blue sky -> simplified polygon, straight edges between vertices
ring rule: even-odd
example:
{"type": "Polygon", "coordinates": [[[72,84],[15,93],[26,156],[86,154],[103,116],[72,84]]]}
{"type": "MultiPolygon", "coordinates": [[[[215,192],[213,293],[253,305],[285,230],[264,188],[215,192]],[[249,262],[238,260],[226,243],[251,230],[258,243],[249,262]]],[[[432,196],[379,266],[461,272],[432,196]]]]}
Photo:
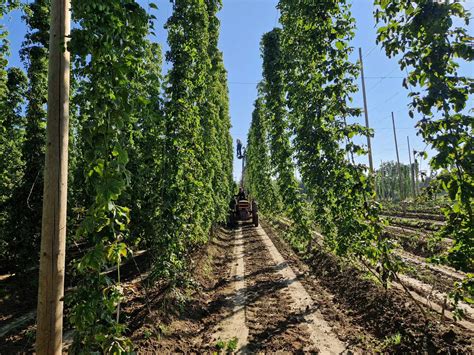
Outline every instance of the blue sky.
{"type": "MultiPolygon", "coordinates": [[[[395,115],[400,158],[402,162],[408,163],[407,135],[414,150],[424,150],[426,145],[416,134],[415,126],[416,121],[408,117],[407,105],[409,101],[406,90],[401,86],[403,73],[399,69],[396,59],[388,59],[380,47],[375,44],[376,29],[372,11],[372,0],[352,0],[352,9],[357,25],[356,37],[353,42],[355,49],[353,59],[357,60],[357,49],[362,46],[366,79],[370,125],[375,131],[375,136],[372,142],[374,163],[376,167],[383,161],[396,160],[391,120],[391,111],[395,115]]],[[[221,32],[219,46],[224,54],[225,65],[228,72],[230,100],[230,110],[232,121],[232,133],[234,140],[238,138],[245,142],[250,123],[253,104],[257,94],[256,86],[261,77],[261,61],[259,44],[262,35],[277,25],[279,15],[276,9],[277,0],[224,0],[224,6],[219,15],[221,22],[221,32]]],[[[25,33],[25,28],[18,11],[2,21],[9,29],[12,55],[10,65],[20,65],[17,54],[25,33]]],[[[167,0],[154,0],[158,5],[158,11],[153,10],[157,19],[155,40],[163,45],[163,49],[166,50],[166,32],[162,26],[171,14],[171,3],[167,0]]],[[[460,73],[474,77],[474,65],[463,64],[460,73]]],[[[234,177],[240,177],[241,162],[234,159],[234,177]]],[[[360,91],[354,98],[354,106],[363,107],[362,95],[360,91]]],[[[464,2],[465,8],[474,10],[474,0],[468,0],[464,2]]],[[[474,20],[469,27],[470,35],[474,36],[474,20]]],[[[137,0],[146,7],[149,0],[137,0]]],[[[422,162],[421,169],[427,169],[427,162],[422,162]]],[[[367,158],[360,158],[365,162],[367,158]]],[[[360,117],[361,123],[364,117],[360,117]]]]}

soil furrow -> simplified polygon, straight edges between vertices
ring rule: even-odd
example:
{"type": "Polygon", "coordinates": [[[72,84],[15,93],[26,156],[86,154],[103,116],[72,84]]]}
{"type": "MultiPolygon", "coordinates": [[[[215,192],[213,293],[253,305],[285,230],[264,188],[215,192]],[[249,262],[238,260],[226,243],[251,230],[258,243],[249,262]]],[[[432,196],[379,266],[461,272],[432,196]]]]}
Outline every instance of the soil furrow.
{"type": "Polygon", "coordinates": [[[291,305],[292,311],[298,314],[304,314],[303,318],[307,323],[309,329],[311,342],[318,348],[321,353],[332,353],[337,354],[344,351],[346,347],[333,332],[330,326],[324,319],[320,312],[315,306],[313,301],[291,268],[272,242],[261,226],[256,231],[262,239],[272,258],[278,265],[282,265],[278,272],[287,280],[288,287],[287,289],[291,296],[293,302],[291,305]]]}
{"type": "MultiPolygon", "coordinates": [[[[278,225],[275,230],[262,220],[263,228],[244,224],[234,230],[219,228],[214,231],[211,242],[190,255],[193,267],[190,271],[194,287],[180,288],[161,280],[150,284],[146,282],[146,274],[131,275],[123,283],[126,299],[123,303],[122,321],[126,323],[138,353],[213,353],[217,352],[258,353],[406,353],[420,352],[433,353],[469,353],[472,349],[472,323],[468,320],[457,323],[451,322],[452,312],[445,310],[445,321],[433,312],[421,312],[406,293],[399,290],[397,282],[390,290],[385,290],[369,279],[365,273],[318,247],[309,255],[292,249],[283,238],[287,225],[278,225]]],[[[463,274],[442,266],[426,265],[423,259],[399,250],[400,255],[421,275],[401,276],[402,281],[409,289],[409,294],[429,309],[440,313],[448,284],[463,274]],[[439,290],[441,281],[446,285],[446,290],[439,290]],[[436,280],[434,287],[430,285],[431,279],[436,280]]],[[[6,349],[16,352],[33,351],[31,337],[33,325],[2,338],[10,342],[0,352],[6,349]]],[[[68,332],[65,338],[65,343],[70,343],[72,333],[68,332]]],[[[315,232],[315,243],[321,240],[321,236],[315,232]]]]}
{"type": "MultiPolygon", "coordinates": [[[[356,268],[347,265],[322,249],[314,249],[310,258],[304,258],[319,283],[334,295],[333,301],[339,304],[339,309],[345,314],[344,318],[351,323],[353,327],[357,324],[363,326],[365,333],[369,332],[384,343],[377,346],[377,352],[382,349],[400,352],[424,352],[433,353],[440,352],[463,353],[472,351],[471,331],[454,323],[447,320],[441,322],[430,313],[425,317],[409,298],[406,293],[398,291],[397,287],[387,290],[383,289],[367,279],[365,274],[356,268]],[[396,344],[390,344],[388,339],[399,339],[396,344]]],[[[411,290],[412,297],[435,311],[439,306],[423,298],[411,290]]],[[[285,243],[277,236],[276,231],[272,227],[263,225],[268,233],[273,234],[272,239],[280,247],[285,243]]],[[[448,311],[444,314],[449,316],[448,311]]]]}
{"type": "Polygon", "coordinates": [[[270,255],[267,248],[259,235],[253,227],[247,226],[242,229],[245,241],[245,255],[247,294],[247,325],[249,329],[249,342],[248,351],[253,352],[263,351],[267,352],[282,351],[317,351],[310,341],[309,330],[304,321],[304,312],[296,312],[291,308],[292,298],[288,290],[289,280],[284,278],[278,271],[285,266],[274,261],[270,255]]]}
{"type": "Polygon", "coordinates": [[[244,259],[244,242],[242,234],[242,229],[238,227],[233,241],[234,247],[233,253],[234,257],[232,262],[231,273],[234,284],[234,288],[233,293],[229,296],[229,300],[233,306],[232,313],[218,324],[214,332],[213,343],[226,342],[236,340],[236,352],[245,352],[247,347],[249,330],[245,323],[245,310],[246,296],[244,272],[245,272],[244,259]]]}

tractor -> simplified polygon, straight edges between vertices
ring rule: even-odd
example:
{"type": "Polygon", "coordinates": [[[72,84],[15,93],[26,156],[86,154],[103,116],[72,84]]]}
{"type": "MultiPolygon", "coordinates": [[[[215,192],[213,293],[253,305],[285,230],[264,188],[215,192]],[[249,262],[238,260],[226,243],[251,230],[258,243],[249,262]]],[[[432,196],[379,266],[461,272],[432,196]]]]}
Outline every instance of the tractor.
{"type": "Polygon", "coordinates": [[[229,221],[232,226],[236,225],[237,221],[241,221],[245,222],[251,219],[255,227],[258,227],[259,223],[258,214],[258,207],[256,201],[243,196],[239,193],[240,194],[233,198],[230,204],[229,221]]]}
{"type": "Polygon", "coordinates": [[[240,140],[237,140],[237,158],[242,160],[242,177],[241,179],[239,193],[235,196],[232,199],[229,206],[229,225],[235,226],[238,221],[247,221],[251,219],[255,227],[258,227],[259,223],[258,216],[258,209],[257,202],[253,199],[249,198],[245,192],[243,178],[246,166],[245,167],[246,159],[246,153],[244,149],[240,140]]]}

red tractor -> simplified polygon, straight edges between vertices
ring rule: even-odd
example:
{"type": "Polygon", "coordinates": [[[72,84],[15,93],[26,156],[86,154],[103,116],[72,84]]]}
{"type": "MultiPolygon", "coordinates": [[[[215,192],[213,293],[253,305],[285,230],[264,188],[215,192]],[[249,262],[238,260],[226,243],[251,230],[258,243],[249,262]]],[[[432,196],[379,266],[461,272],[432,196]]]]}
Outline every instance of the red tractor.
{"type": "Polygon", "coordinates": [[[245,169],[246,157],[246,153],[245,149],[242,145],[242,142],[237,138],[237,158],[242,160],[242,176],[240,185],[239,192],[231,201],[229,207],[229,224],[234,227],[238,221],[246,221],[252,218],[252,222],[257,228],[259,224],[258,217],[258,207],[256,201],[252,199],[249,199],[247,195],[244,190],[244,184],[243,180],[245,169]]]}
{"type": "Polygon", "coordinates": [[[258,208],[257,204],[255,200],[249,199],[245,196],[242,196],[240,193],[231,201],[230,208],[229,220],[231,225],[236,225],[237,221],[241,221],[245,222],[251,219],[255,227],[259,226],[258,213],[258,208]]]}

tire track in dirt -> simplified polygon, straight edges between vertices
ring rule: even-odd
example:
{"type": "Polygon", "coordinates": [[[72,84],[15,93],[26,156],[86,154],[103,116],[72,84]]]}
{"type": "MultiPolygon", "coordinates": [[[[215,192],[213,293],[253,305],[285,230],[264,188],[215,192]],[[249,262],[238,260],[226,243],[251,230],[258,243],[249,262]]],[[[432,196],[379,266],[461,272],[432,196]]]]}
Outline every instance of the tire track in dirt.
{"type": "Polygon", "coordinates": [[[278,271],[282,276],[288,280],[288,284],[289,291],[293,300],[292,310],[296,312],[306,312],[304,318],[310,330],[310,338],[313,344],[315,344],[321,353],[342,353],[346,348],[345,346],[332,331],[331,327],[324,319],[321,313],[313,307],[314,305],[313,301],[301,283],[297,279],[296,275],[277,249],[261,226],[256,230],[265,244],[275,262],[284,266],[278,271]]]}
{"type": "Polygon", "coordinates": [[[220,340],[226,342],[237,337],[237,352],[245,352],[248,341],[249,330],[246,325],[245,318],[245,307],[246,301],[244,255],[244,242],[241,227],[236,230],[233,242],[234,246],[233,251],[233,257],[231,271],[231,276],[234,281],[234,288],[233,292],[230,296],[230,301],[233,306],[232,313],[221,321],[214,330],[213,343],[216,343],[220,340]]]}
{"type": "Polygon", "coordinates": [[[248,286],[247,290],[247,323],[249,330],[249,341],[248,350],[252,352],[263,351],[269,352],[280,351],[315,351],[326,354],[343,352],[347,347],[340,341],[323,318],[319,311],[315,310],[313,301],[300,282],[291,268],[278,251],[262,228],[244,227],[246,277],[248,286]]]}

